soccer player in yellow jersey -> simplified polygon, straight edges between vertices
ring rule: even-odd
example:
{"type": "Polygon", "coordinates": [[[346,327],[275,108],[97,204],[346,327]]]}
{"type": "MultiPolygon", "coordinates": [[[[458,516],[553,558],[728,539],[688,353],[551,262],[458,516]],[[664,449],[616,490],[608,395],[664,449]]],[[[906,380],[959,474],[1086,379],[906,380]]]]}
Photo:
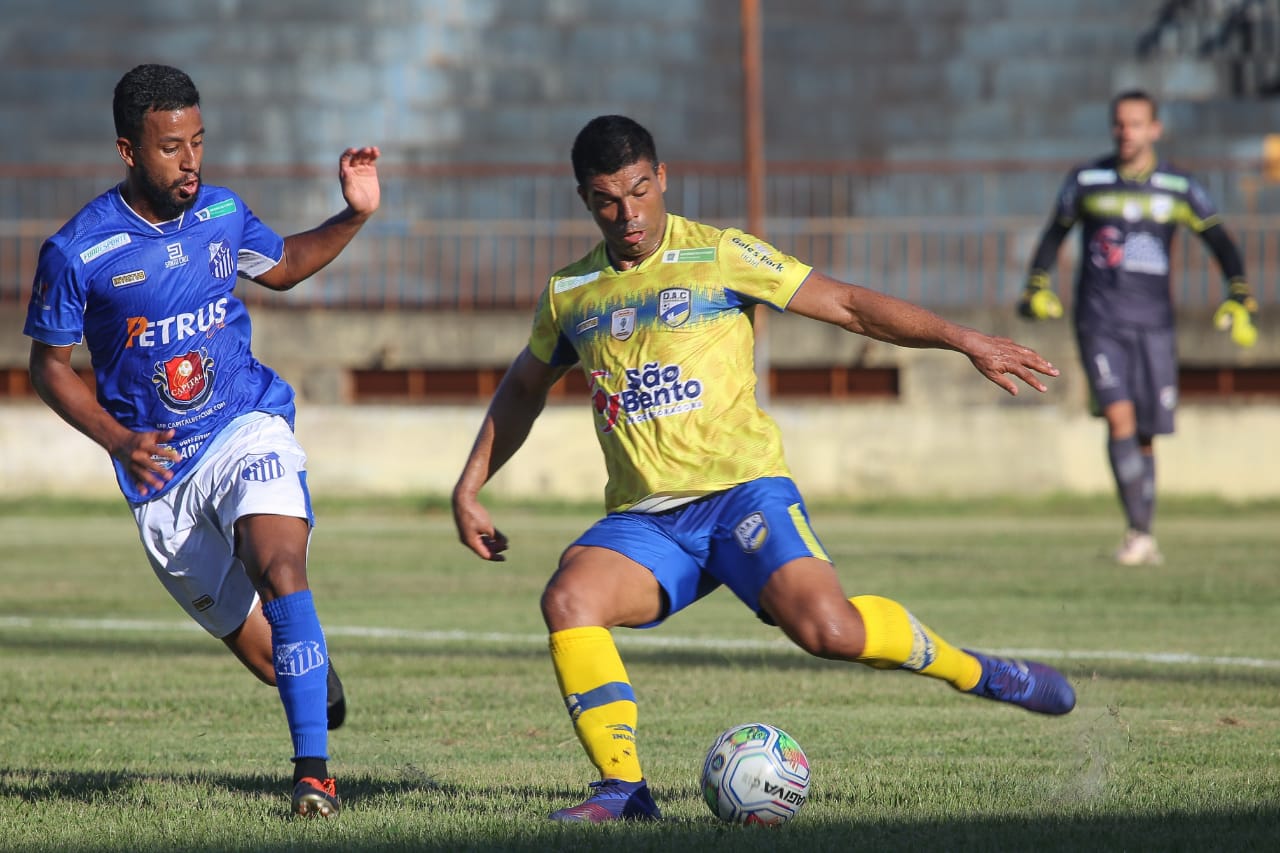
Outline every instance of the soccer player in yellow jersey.
{"type": "Polygon", "coordinates": [[[902,668],[941,680],[960,690],[1054,716],[1072,710],[1076,694],[1064,676],[1044,664],[998,658],[950,646],[893,599],[870,595],[846,597],[785,464],[778,427],[756,404],[751,309],[759,303],[840,326],[852,332],[904,346],[944,348],[962,352],[989,380],[1016,395],[1014,377],[1043,392],[1037,373],[1055,377],[1058,371],[1037,353],[1010,340],[956,325],[910,303],[830,278],[740,230],[712,228],[666,212],[666,173],[649,132],[628,117],[603,115],[586,124],[573,143],[572,160],[579,194],[604,238],[588,255],[553,275],[540,299],[530,338],[498,387],[452,497],[459,540],[485,560],[502,560],[509,543],[478,499],[481,488],[521,446],[553,385],[577,364],[591,381],[591,402],[608,471],[607,515],[567,547],[541,601],[555,674],[577,736],[601,777],[584,803],[552,813],[551,819],[569,821],[649,820],[661,817],[644,779],[636,748],[637,700],[609,629],[653,627],[722,584],[809,654],[887,669],[902,668]]]}

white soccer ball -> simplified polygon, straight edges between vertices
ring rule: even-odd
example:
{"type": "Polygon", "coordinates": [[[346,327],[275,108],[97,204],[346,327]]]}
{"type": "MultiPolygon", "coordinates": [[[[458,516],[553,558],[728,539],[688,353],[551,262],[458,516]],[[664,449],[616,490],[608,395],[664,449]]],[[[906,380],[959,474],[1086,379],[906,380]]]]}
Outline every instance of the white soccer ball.
{"type": "Polygon", "coordinates": [[[721,820],[732,823],[768,825],[780,825],[795,816],[807,800],[810,781],[810,770],[807,757],[797,742],[783,730],[765,723],[750,723],[728,729],[718,737],[707,752],[701,775],[701,790],[708,807],[721,820]]]}

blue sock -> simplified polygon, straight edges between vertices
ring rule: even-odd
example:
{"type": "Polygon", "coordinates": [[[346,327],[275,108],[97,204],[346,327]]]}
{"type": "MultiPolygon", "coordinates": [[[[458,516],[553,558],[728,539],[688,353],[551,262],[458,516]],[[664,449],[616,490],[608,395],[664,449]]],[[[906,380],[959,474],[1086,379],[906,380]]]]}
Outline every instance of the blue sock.
{"type": "Polygon", "coordinates": [[[328,663],[326,642],[315,610],[311,590],[304,590],[264,603],[263,613],[271,628],[277,686],[289,726],[295,753],[294,760],[302,758],[319,758],[327,760],[327,689],[328,663]]]}

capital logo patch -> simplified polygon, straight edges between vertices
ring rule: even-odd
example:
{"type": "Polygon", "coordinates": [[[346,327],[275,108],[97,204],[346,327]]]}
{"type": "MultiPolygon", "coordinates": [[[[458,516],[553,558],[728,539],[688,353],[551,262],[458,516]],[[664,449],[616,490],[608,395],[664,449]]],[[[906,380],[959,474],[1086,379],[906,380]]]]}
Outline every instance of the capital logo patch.
{"type": "Polygon", "coordinates": [[[165,361],[155,363],[152,379],[166,407],[177,413],[183,413],[201,406],[208,400],[212,393],[214,373],[214,361],[203,348],[197,352],[193,350],[165,361]]]}

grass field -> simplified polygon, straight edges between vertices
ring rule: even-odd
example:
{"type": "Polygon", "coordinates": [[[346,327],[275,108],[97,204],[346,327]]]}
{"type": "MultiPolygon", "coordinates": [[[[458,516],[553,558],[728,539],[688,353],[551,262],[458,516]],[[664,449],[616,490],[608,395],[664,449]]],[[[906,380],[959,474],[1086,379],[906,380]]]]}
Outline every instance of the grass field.
{"type": "Polygon", "coordinates": [[[993,651],[1036,654],[1064,668],[1078,689],[1079,705],[1067,718],[1044,718],[963,695],[929,679],[810,659],[790,647],[722,590],[655,630],[615,632],[640,700],[640,752],[666,821],[654,825],[558,826],[544,819],[548,811],[580,800],[593,771],[579,748],[555,687],[536,600],[561,547],[594,517],[590,509],[496,508],[495,517],[514,542],[509,562],[486,565],[458,546],[445,510],[402,503],[321,506],[312,548],[312,582],[332,654],[348,686],[349,722],[331,740],[332,762],[347,809],[334,821],[298,821],[287,817],[288,737],[276,693],[253,680],[218,643],[192,627],[150,574],[123,505],[0,505],[0,850],[516,851],[1173,850],[1275,850],[1280,844],[1280,510],[1273,506],[1229,507],[1209,501],[1165,503],[1160,521],[1163,567],[1121,571],[1102,557],[1120,533],[1111,501],[821,507],[813,519],[849,590],[894,596],[952,642],[993,651]],[[798,738],[813,764],[812,797],[796,821],[773,831],[720,825],[695,791],[703,751],[722,728],[754,719],[776,723],[798,738]]]}

